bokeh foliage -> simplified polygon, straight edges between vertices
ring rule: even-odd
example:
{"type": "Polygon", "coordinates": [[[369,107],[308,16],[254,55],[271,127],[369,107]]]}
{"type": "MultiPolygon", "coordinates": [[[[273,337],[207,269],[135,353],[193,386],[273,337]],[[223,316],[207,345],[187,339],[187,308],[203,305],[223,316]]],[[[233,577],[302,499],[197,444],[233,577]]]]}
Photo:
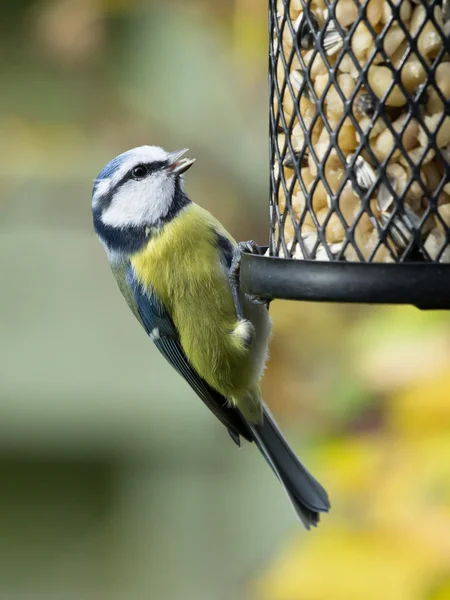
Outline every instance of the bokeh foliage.
{"type": "MultiPolygon", "coordinates": [[[[294,534],[279,555],[253,587],[251,597],[259,600],[340,599],[444,600],[450,597],[450,341],[450,318],[444,313],[425,313],[412,308],[367,309],[331,333],[338,370],[331,377],[324,368],[322,378],[322,402],[319,409],[321,416],[314,420],[316,433],[311,458],[317,472],[327,484],[332,500],[332,512],[324,519],[319,530],[306,539],[300,531],[294,534]]],[[[327,341],[321,341],[323,355],[327,352],[327,341]]]]}

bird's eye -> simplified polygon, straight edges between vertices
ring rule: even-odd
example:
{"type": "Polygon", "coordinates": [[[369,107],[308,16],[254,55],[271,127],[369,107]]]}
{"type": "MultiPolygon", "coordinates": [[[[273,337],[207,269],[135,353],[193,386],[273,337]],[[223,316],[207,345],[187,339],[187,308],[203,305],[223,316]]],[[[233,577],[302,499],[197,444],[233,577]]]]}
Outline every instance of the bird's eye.
{"type": "Polygon", "coordinates": [[[132,169],[131,174],[134,179],[140,179],[146,176],[148,172],[147,166],[143,165],[139,165],[132,169]]]}

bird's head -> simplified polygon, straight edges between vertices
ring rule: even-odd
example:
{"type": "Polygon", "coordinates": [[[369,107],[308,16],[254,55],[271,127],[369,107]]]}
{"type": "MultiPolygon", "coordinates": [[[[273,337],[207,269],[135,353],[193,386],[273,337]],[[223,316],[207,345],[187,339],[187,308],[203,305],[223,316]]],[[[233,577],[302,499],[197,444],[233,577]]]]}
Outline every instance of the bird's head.
{"type": "Polygon", "coordinates": [[[95,222],[103,227],[118,229],[137,228],[156,225],[163,222],[166,217],[177,209],[176,204],[187,200],[182,190],[181,175],[191,167],[195,159],[183,158],[188,149],[169,153],[157,146],[141,146],[128,151],[116,157],[104,167],[95,180],[92,196],[92,206],[95,222]]]}

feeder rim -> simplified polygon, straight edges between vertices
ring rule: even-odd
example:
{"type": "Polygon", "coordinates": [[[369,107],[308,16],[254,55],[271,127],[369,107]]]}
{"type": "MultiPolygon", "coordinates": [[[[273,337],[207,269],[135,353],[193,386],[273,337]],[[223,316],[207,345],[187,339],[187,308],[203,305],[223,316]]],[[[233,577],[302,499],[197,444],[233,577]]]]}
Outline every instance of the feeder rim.
{"type": "Polygon", "coordinates": [[[450,309],[450,264],[417,262],[393,263],[382,263],[330,262],[311,260],[299,260],[259,255],[242,252],[241,258],[240,277],[241,289],[246,293],[259,296],[268,300],[279,299],[328,302],[382,304],[399,304],[412,305],[422,309],[450,309]]]}

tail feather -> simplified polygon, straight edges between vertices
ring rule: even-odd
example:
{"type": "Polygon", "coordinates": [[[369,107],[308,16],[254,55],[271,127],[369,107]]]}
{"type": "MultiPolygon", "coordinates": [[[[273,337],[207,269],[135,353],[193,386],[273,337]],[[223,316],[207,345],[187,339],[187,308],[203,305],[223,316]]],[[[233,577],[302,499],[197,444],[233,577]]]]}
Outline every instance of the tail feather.
{"type": "Polygon", "coordinates": [[[262,424],[250,424],[257,446],[283,485],[292,503],[297,515],[306,528],[309,529],[311,525],[316,526],[319,520],[319,512],[328,512],[330,505],[327,493],[323,487],[313,477],[300,462],[279,430],[268,409],[265,406],[262,424]]]}

